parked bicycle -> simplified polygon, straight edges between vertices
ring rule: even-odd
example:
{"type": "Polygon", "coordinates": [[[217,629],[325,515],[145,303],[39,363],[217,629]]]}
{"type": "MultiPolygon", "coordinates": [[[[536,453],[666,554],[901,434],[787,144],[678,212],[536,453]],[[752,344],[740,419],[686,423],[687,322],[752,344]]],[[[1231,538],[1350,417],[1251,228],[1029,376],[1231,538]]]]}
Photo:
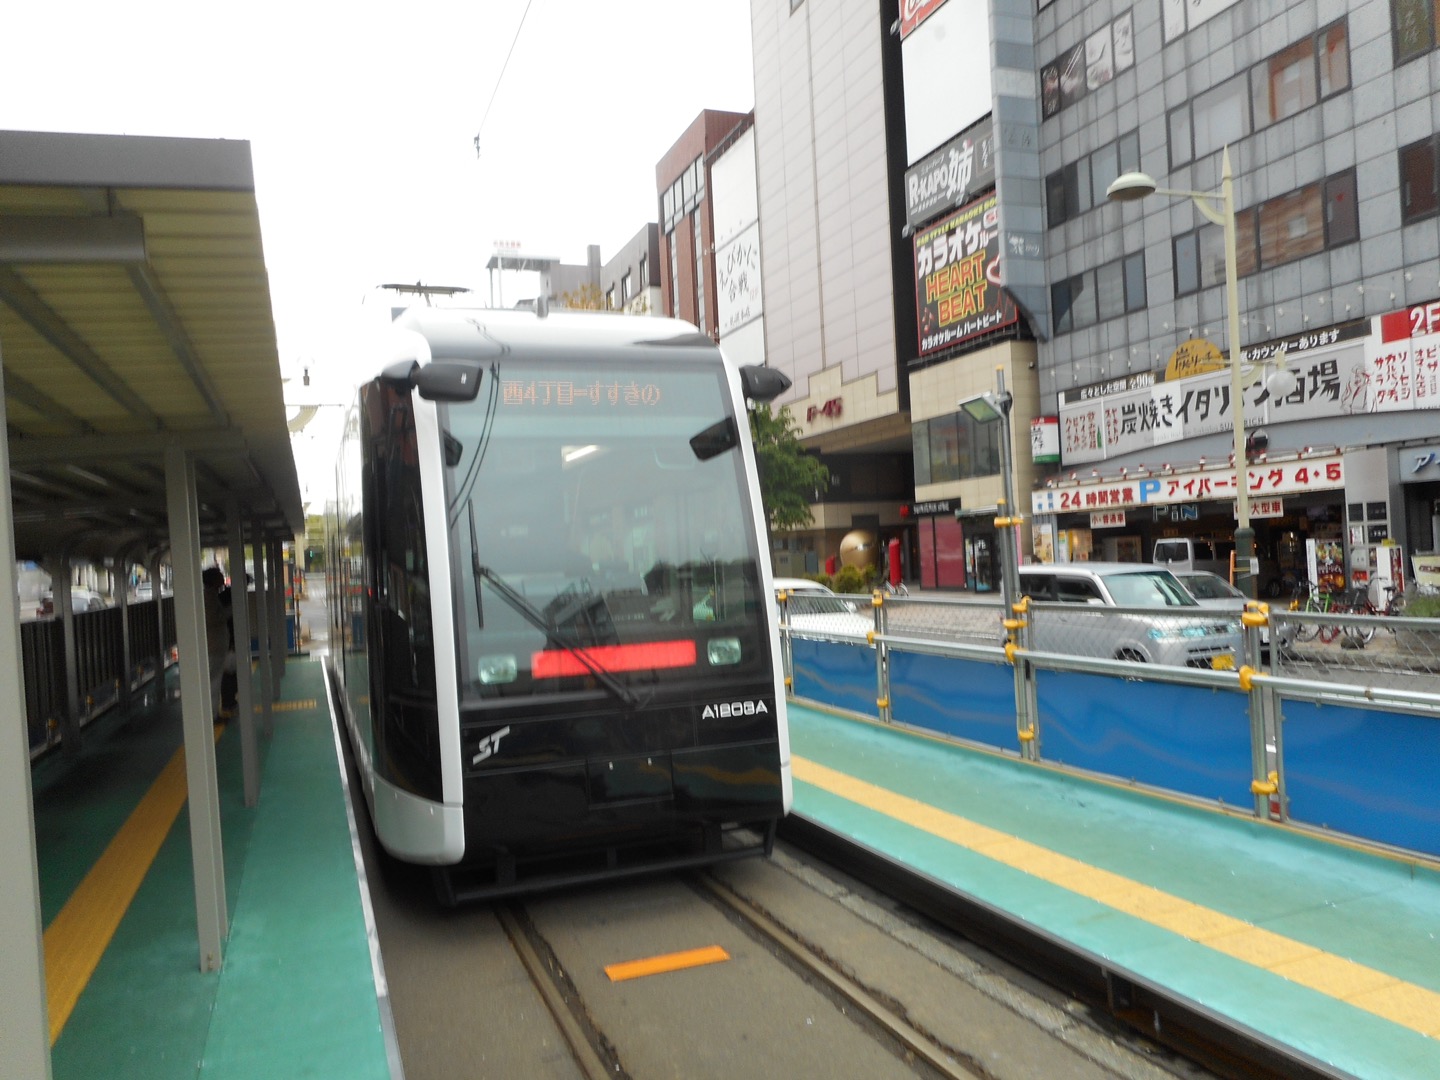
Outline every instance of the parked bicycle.
{"type": "MultiPolygon", "coordinates": [[[[1322,588],[1307,580],[1302,579],[1296,582],[1295,597],[1290,604],[1291,610],[1312,614],[1322,614],[1339,613],[1341,609],[1335,592],[1322,588]]],[[[1307,620],[1296,627],[1296,641],[1308,642],[1317,638],[1325,645],[1332,642],[1340,635],[1340,625],[1307,620]]]]}
{"type": "MultiPolygon", "coordinates": [[[[1373,616],[1379,614],[1369,598],[1368,586],[1363,585],[1355,585],[1348,590],[1336,610],[1346,614],[1373,616]]],[[[1369,644],[1376,632],[1375,624],[1360,624],[1346,623],[1343,628],[1344,635],[1350,643],[1359,647],[1369,644]]]]}

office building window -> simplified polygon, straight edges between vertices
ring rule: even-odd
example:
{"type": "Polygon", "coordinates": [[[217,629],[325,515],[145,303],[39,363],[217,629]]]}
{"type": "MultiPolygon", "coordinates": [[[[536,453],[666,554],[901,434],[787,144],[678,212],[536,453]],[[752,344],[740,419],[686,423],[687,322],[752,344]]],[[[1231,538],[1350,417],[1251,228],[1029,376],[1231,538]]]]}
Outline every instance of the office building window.
{"type": "Polygon", "coordinates": [[[1320,184],[1311,186],[1268,201],[1260,207],[1259,224],[1259,245],[1261,264],[1267,267],[1279,265],[1324,250],[1325,240],[1323,199],[1320,184]]]}
{"type": "Polygon", "coordinates": [[[1308,39],[1295,43],[1250,70],[1254,121],[1257,128],[1285,119],[1315,104],[1318,99],[1318,87],[1314,39],[1308,39]]]}
{"type": "Polygon", "coordinates": [[[1050,174],[1046,179],[1047,223],[1052,228],[1076,217],[1095,206],[1103,205],[1106,200],[1105,192],[1111,182],[1123,172],[1139,170],[1139,131],[1133,131],[1050,174]]]}
{"type": "Polygon", "coordinates": [[[1327,178],[1324,185],[1326,247],[1336,247],[1359,240],[1358,219],[1358,208],[1356,204],[1356,181],[1354,169],[1327,178]]]}
{"type": "Polygon", "coordinates": [[[1246,74],[1239,75],[1169,112],[1170,166],[1177,167],[1218,150],[1272,124],[1288,118],[1349,87],[1348,26],[1344,18],[1291,45],[1253,67],[1246,74]]]}
{"type": "Polygon", "coordinates": [[[669,314],[673,317],[680,317],[680,310],[678,305],[679,293],[679,259],[677,235],[672,233],[668,239],[671,275],[669,293],[669,314]]]}
{"type": "Polygon", "coordinates": [[[1324,99],[1349,87],[1348,38],[1347,24],[1343,20],[1321,30],[1318,36],[1317,56],[1319,65],[1320,97],[1324,99]]]}
{"type": "Polygon", "coordinates": [[[1174,237],[1172,241],[1176,295],[1186,295],[1199,290],[1199,260],[1198,239],[1199,229],[1174,237]]]}
{"type": "Polygon", "coordinates": [[[649,284],[648,273],[648,255],[641,255],[639,259],[638,272],[638,284],[641,289],[647,288],[649,284]]]}
{"type": "MultiPolygon", "coordinates": [[[[1269,269],[1326,250],[1355,242],[1358,238],[1358,216],[1355,194],[1355,172],[1351,169],[1236,213],[1237,273],[1242,277],[1261,269],[1269,269]]],[[[1223,228],[1207,224],[1173,239],[1176,296],[1224,284],[1223,228]]]]}
{"type": "Polygon", "coordinates": [[[1123,258],[1125,289],[1125,309],[1127,313],[1143,309],[1147,306],[1148,298],[1144,257],[1143,253],[1137,253],[1123,258]]]}
{"type": "Polygon", "coordinates": [[[702,235],[701,215],[697,212],[694,217],[695,283],[696,325],[703,333],[706,329],[704,270],[704,251],[702,235]]]}
{"type": "Polygon", "coordinates": [[[999,425],[975,422],[963,411],[912,423],[912,441],[915,484],[922,485],[997,474],[1000,470],[999,425]]]}
{"type": "Polygon", "coordinates": [[[1392,0],[1391,8],[1394,51],[1396,62],[1402,63],[1432,50],[1436,44],[1436,15],[1434,0],[1392,0]]]}
{"type": "Polygon", "coordinates": [[[1246,77],[1242,74],[1196,97],[1192,105],[1191,124],[1194,157],[1202,157],[1238,141],[1251,132],[1246,77]]]}
{"type": "Polygon", "coordinates": [[[1095,323],[1146,307],[1146,291],[1143,253],[1137,253],[1063,280],[1052,286],[1052,326],[1055,334],[1082,329],[1095,323]]]}
{"type": "Polygon", "coordinates": [[[1399,155],[1399,162],[1402,206],[1402,220],[1407,223],[1436,215],[1440,210],[1440,150],[1440,137],[1432,136],[1401,148],[1399,155]]]}

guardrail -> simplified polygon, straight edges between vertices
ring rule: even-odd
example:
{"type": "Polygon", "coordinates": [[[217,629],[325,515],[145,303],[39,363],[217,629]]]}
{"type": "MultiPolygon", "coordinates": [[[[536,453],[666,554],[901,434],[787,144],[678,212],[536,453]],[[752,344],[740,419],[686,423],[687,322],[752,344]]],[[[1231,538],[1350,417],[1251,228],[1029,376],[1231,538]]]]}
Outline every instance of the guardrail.
{"type": "MultiPolygon", "coordinates": [[[[1440,620],[1290,612],[1256,605],[1243,614],[1238,650],[1219,670],[1089,655],[1095,640],[1116,641],[1115,623],[1155,610],[1022,602],[1008,613],[999,602],[876,595],[781,598],[779,608],[786,678],[793,694],[860,714],[958,739],[1029,761],[1071,769],[1326,833],[1337,833],[1435,859],[1440,850],[1440,620]],[[1061,651],[1030,648],[1043,619],[1073,619],[1077,609],[1096,624],[1087,642],[1080,626],[1061,651]]],[[[1236,619],[1240,613],[1211,611],[1207,617],[1236,619]]],[[[1167,633],[1163,611],[1156,628],[1167,633]]]]}
{"type": "Polygon", "coordinates": [[[154,675],[156,656],[167,656],[176,639],[173,599],[165,596],[159,614],[154,600],[131,603],[125,608],[132,670],[126,671],[124,631],[119,607],[73,614],[73,662],[76,694],[75,715],[71,715],[63,620],[57,616],[20,623],[27,737],[32,759],[62,740],[66,727],[77,730],[115,703],[125,687],[133,688],[154,675]]]}

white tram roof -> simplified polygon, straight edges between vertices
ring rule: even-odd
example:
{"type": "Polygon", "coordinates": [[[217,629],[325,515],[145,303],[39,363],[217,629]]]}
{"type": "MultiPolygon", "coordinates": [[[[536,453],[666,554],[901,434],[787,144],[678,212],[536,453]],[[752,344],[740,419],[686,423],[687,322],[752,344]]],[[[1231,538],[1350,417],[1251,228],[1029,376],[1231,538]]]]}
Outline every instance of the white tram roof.
{"type": "Polygon", "coordinates": [[[538,351],[581,354],[643,345],[698,349],[696,358],[719,347],[692,324],[675,318],[627,315],[616,312],[556,311],[544,317],[529,311],[509,309],[469,309],[416,306],[408,309],[393,321],[394,334],[385,343],[376,371],[397,360],[415,359],[423,365],[433,357],[489,359],[507,353],[538,351]]]}

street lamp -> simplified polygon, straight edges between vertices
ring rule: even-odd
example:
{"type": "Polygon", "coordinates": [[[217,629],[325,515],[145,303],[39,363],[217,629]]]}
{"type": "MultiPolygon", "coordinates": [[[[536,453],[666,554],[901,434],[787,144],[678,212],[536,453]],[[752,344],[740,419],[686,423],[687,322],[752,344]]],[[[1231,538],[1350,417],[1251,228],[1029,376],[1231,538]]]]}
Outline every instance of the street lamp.
{"type": "MultiPolygon", "coordinates": [[[[1256,596],[1255,581],[1258,565],[1254,552],[1254,531],[1251,527],[1243,395],[1236,242],[1236,227],[1231,159],[1226,145],[1222,159],[1222,179],[1220,192],[1200,192],[1159,188],[1153,178],[1140,171],[1121,174],[1106,189],[1107,198],[1121,202],[1135,201],[1152,194],[1190,198],[1203,217],[1224,229],[1226,300],[1236,483],[1237,528],[1235,534],[1237,587],[1251,599],[1256,596]]],[[[1294,390],[1294,376],[1283,367],[1271,377],[1270,389],[1280,397],[1294,390]]]]}
{"type": "Polygon", "coordinates": [[[1014,637],[1026,621],[1016,607],[1021,603],[1018,567],[1018,539],[1023,517],[1015,508],[1012,476],[1010,414],[1014,396],[1006,389],[1003,367],[996,366],[996,391],[977,394],[959,401],[958,408],[974,421],[981,424],[999,423],[1003,498],[995,519],[1001,558],[1004,622],[1010,641],[1006,649],[1014,668],[1017,731],[1021,742],[1021,754],[1028,760],[1036,760],[1038,756],[1035,719],[1038,715],[1032,684],[1028,679],[1024,659],[1010,647],[1023,643],[1014,637]]]}
{"type": "MultiPolygon", "coordinates": [[[[996,390],[971,396],[958,402],[958,407],[977,423],[987,424],[999,421],[1002,483],[1004,508],[997,514],[996,524],[1007,530],[1011,526],[1018,526],[1022,518],[1016,513],[1012,488],[1011,439],[1009,416],[1014,396],[1005,388],[1003,368],[996,367],[996,390]]],[[[1018,601],[1019,587],[1015,536],[1005,531],[1000,536],[1002,580],[1002,588],[1006,607],[1018,601]]]]}

